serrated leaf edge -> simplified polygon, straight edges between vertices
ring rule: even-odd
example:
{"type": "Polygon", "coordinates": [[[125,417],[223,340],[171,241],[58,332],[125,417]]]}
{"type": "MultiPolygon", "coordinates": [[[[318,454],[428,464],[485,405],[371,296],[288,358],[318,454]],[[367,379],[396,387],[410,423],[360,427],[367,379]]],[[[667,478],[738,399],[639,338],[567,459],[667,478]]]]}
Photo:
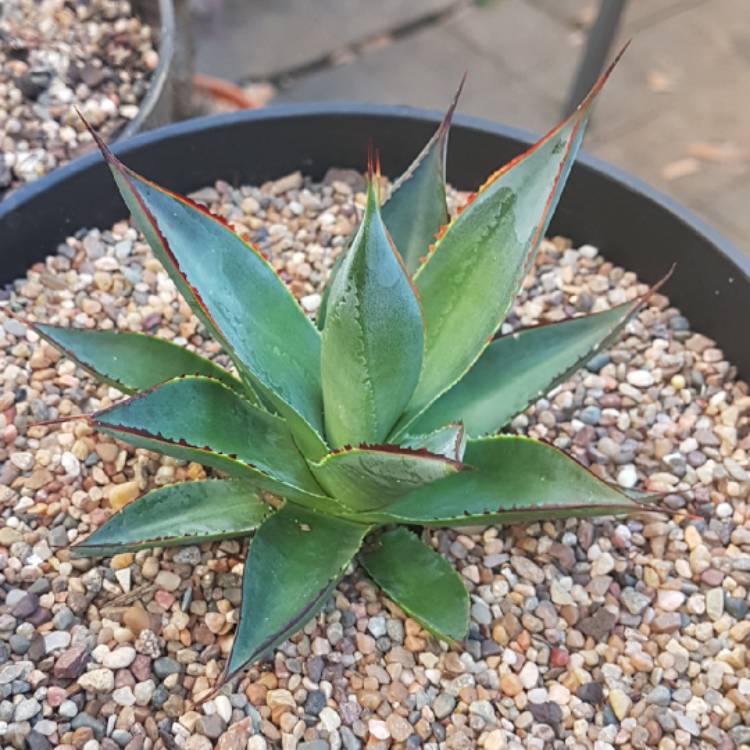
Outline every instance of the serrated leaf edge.
{"type": "MultiPolygon", "coordinates": [[[[240,613],[235,627],[233,640],[231,649],[226,661],[226,666],[220,677],[214,690],[208,697],[214,694],[225,684],[249,664],[254,662],[261,658],[280,636],[285,632],[293,633],[292,629],[299,623],[306,622],[305,618],[312,611],[314,612],[339,583],[348,567],[358,554],[368,530],[369,524],[365,524],[348,519],[340,519],[353,524],[365,527],[358,546],[350,558],[328,582],[325,586],[318,591],[308,605],[302,608],[295,617],[288,621],[288,625],[266,638],[260,646],[255,649],[251,656],[240,665],[230,672],[227,671],[237,644],[237,635],[241,626],[242,614],[242,607],[238,608],[240,613]]],[[[249,573],[249,566],[245,563],[243,571],[241,590],[244,591],[245,578],[249,573]]],[[[314,510],[305,508],[306,510],[318,513],[314,510]]]]}
{"type": "MultiPolygon", "coordinates": [[[[157,546],[154,542],[165,541],[175,538],[167,536],[155,537],[127,543],[120,543],[92,545],[86,545],[87,540],[116,518],[120,516],[133,505],[143,500],[153,492],[189,485],[199,484],[203,485],[229,482],[239,484],[246,484],[249,491],[256,492],[251,480],[235,479],[228,480],[215,478],[206,479],[184,482],[177,482],[161,486],[142,495],[129,504],[110,516],[103,524],[89,533],[86,538],[75,543],[58,547],[56,549],[69,549],[76,554],[78,550],[86,550],[89,556],[109,556],[108,552],[99,554],[98,550],[108,550],[112,552],[146,544],[152,546],[157,546]]],[[[180,535],[181,539],[192,540],[203,539],[207,541],[215,539],[221,535],[232,534],[236,537],[246,536],[251,529],[244,529],[235,532],[231,529],[217,531],[208,535],[202,535],[197,533],[180,535]]],[[[267,510],[261,521],[265,520],[274,511],[273,507],[262,501],[267,510]]],[[[189,545],[189,540],[184,543],[189,545]]],[[[229,538],[228,535],[221,538],[229,538]]]]}
{"type": "MultiPolygon", "coordinates": [[[[190,282],[180,266],[160,228],[156,219],[133,184],[133,179],[138,180],[162,193],[216,221],[218,225],[235,237],[267,267],[277,279],[308,325],[320,339],[320,332],[316,326],[308,317],[288,286],[278,274],[266,256],[252,244],[232,229],[230,225],[222,218],[217,216],[200,204],[161,186],[130,169],[120,161],[94,129],[79,112],[81,118],[92,136],[106,163],[124,179],[128,188],[157,235],[167,257],[175,270],[192,293],[207,323],[236,365],[239,371],[247,376],[251,381],[251,385],[257,385],[270,391],[238,356],[209,311],[199,291],[190,282]]],[[[295,412],[304,425],[317,437],[321,444],[325,445],[323,434],[292,406],[287,404],[288,408],[295,412]]]]}
{"type": "MultiPolygon", "coordinates": [[[[423,539],[414,534],[416,539],[434,554],[441,556],[466,592],[466,597],[463,601],[463,609],[465,609],[466,631],[463,639],[455,639],[439,630],[425,619],[417,615],[414,610],[392,596],[387,589],[382,586],[370,572],[363,558],[359,558],[360,564],[369,577],[382,592],[388,598],[432,635],[438,639],[444,641],[454,648],[459,646],[468,633],[470,609],[470,600],[468,591],[466,587],[458,573],[445,557],[425,543],[423,539]]],[[[379,537],[374,543],[379,544],[379,537]]]]}
{"type": "Polygon", "coordinates": [[[243,401],[252,408],[262,412],[268,417],[277,420],[284,425],[288,424],[283,418],[265,411],[234,390],[218,379],[203,375],[194,376],[186,375],[169,379],[152,387],[139,392],[125,401],[124,400],[91,415],[82,415],[78,418],[84,418],[95,428],[104,432],[121,433],[140,437],[167,445],[187,448],[211,456],[218,456],[231,462],[244,469],[248,469],[261,476],[290,489],[315,499],[333,501],[329,495],[317,495],[305,489],[278,478],[250,463],[240,459],[234,454],[229,454],[215,450],[207,446],[199,446],[191,444],[181,438],[177,440],[169,438],[158,432],[153,432],[143,429],[114,424],[110,425],[103,425],[98,421],[103,416],[127,403],[145,397],[164,385],[186,379],[205,381],[219,385],[236,397],[243,401]]]}

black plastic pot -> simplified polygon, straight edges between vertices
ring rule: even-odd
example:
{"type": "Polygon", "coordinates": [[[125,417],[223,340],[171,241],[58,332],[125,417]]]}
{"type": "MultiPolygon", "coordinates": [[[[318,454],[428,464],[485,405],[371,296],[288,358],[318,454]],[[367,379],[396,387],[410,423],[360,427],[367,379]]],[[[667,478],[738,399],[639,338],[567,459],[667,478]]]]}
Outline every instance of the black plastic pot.
{"type": "Polygon", "coordinates": [[[157,47],[160,60],[150,80],[147,93],[140,102],[138,114],[116,135],[116,140],[127,139],[142,131],[168,124],[175,120],[175,70],[174,66],[177,41],[175,10],[173,0],[132,0],[133,11],[157,31],[157,47]]]}
{"type": "MultiPolygon", "coordinates": [[[[365,168],[368,139],[372,138],[381,151],[384,173],[394,176],[404,169],[436,127],[439,115],[409,108],[338,104],[319,104],[276,107],[188,121],[140,135],[114,149],[130,167],[181,193],[212,184],[218,177],[232,183],[260,183],[298,169],[319,179],[330,166],[365,168]]],[[[750,346],[747,342],[747,328],[750,317],[750,261],[720,235],[682,207],[631,176],[584,154],[574,167],[550,231],[599,247],[608,259],[636,272],[642,279],[652,282],[662,277],[674,262],[677,270],[665,290],[698,330],[715,339],[744,376],[750,376],[750,346]]],[[[56,245],[81,227],[108,227],[127,212],[99,155],[90,155],[65,166],[0,203],[0,283],[22,276],[30,264],[55,251],[56,245]]],[[[458,117],[451,134],[449,180],[460,189],[475,189],[491,171],[524,149],[533,138],[529,134],[481,120],[458,117]]]]}

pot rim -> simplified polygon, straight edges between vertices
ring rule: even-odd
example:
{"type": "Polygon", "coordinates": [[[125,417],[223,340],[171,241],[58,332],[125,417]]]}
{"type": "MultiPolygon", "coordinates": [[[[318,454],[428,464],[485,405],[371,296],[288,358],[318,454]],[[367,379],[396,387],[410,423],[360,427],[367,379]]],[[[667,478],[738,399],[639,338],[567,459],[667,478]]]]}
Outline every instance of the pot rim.
{"type": "Polygon", "coordinates": [[[149,80],[147,92],[140,103],[137,115],[120,130],[113,139],[113,143],[133,137],[142,130],[165,91],[171,67],[174,59],[176,46],[176,24],[173,0],[158,0],[159,24],[159,30],[158,49],[159,61],[149,80]]]}

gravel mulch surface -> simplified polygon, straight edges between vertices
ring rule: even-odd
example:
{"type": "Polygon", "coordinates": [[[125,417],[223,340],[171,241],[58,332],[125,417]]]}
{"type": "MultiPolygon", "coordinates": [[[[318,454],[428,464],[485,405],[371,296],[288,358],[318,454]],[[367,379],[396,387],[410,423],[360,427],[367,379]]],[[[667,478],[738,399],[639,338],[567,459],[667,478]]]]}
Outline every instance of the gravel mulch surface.
{"type": "MultiPolygon", "coordinates": [[[[139,748],[333,750],[337,748],[509,748],[750,748],[750,618],[750,526],[748,454],[750,447],[750,395],[718,348],[658,294],[612,349],[513,422],[514,429],[556,442],[612,482],[664,492],[670,514],[430,532],[429,539],[459,569],[472,593],[472,628],[463,650],[449,650],[420,629],[358,572],[346,578],[319,617],[277,650],[272,661],[250,670],[211,702],[196,702],[221,673],[238,614],[244,545],[237,541],[92,560],[72,560],[66,546],[99,525],[115,510],[153,486],[205,476],[203,469],[113,442],[77,421],[58,427],[31,426],[34,421],[105,407],[120,394],[95,382],[13,320],[2,322],[0,431],[0,743],[13,747],[139,748]]],[[[106,230],[82,231],[12,286],[9,304],[29,317],[54,323],[150,332],[217,355],[166,275],[127,222],[106,230]]],[[[320,186],[293,174],[258,188],[217,184],[197,196],[262,245],[310,313],[318,307],[322,282],[355,223],[363,178],[337,170],[320,186]]],[[[633,274],[607,262],[594,247],[547,240],[507,326],[552,320],[621,303],[645,290],[633,274]]]]}
{"type": "Polygon", "coordinates": [[[158,61],[151,28],[133,14],[128,0],[1,0],[0,5],[0,193],[37,179],[55,167],[77,156],[92,142],[74,108],[78,108],[107,141],[136,115],[158,61]]]}

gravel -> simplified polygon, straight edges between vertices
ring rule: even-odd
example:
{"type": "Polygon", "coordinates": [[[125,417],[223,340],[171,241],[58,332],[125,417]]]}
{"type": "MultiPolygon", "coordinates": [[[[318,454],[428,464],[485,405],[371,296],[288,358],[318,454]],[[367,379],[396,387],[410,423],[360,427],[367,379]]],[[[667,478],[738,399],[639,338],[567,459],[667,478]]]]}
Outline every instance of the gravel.
{"type": "MultiPolygon", "coordinates": [[[[750,473],[750,395],[714,342],[690,330],[689,322],[659,294],[611,348],[512,422],[512,429],[558,444],[608,481],[663,494],[664,514],[429,532],[425,538],[460,571],[472,595],[472,627],[462,650],[439,643],[383,596],[359,571],[345,578],[317,619],[213,698],[200,703],[220,677],[235,629],[244,544],[236,540],[190,548],[144,551],[102,560],[73,560],[67,547],[149,488],[205,476],[203,469],[114,442],[77,421],[53,428],[32,425],[38,420],[105,407],[121,396],[93,380],[15,321],[1,323],[0,480],[0,732],[8,746],[99,748],[351,749],[395,747],[503,750],[555,747],[635,748],[740,747],[750,744],[750,622],[747,617],[750,581],[750,473]]],[[[111,228],[78,232],[11,287],[10,304],[25,315],[57,324],[144,331],[190,346],[226,364],[134,230],[124,221],[111,228]]],[[[260,187],[234,188],[219,182],[197,196],[263,247],[310,314],[318,308],[323,281],[358,217],[362,176],[340,169],[318,185],[296,173],[260,187]]],[[[645,290],[633,274],[609,263],[596,249],[555,238],[544,242],[536,265],[505,326],[506,330],[620,304],[645,290]]]]}
{"type": "Polygon", "coordinates": [[[105,139],[113,137],[136,114],[158,60],[151,28],[134,15],[128,0],[88,0],[84,2],[67,2],[63,0],[4,0],[0,5],[0,197],[7,190],[36,179],[91,147],[91,139],[75,110],[76,106],[105,139]]]}

